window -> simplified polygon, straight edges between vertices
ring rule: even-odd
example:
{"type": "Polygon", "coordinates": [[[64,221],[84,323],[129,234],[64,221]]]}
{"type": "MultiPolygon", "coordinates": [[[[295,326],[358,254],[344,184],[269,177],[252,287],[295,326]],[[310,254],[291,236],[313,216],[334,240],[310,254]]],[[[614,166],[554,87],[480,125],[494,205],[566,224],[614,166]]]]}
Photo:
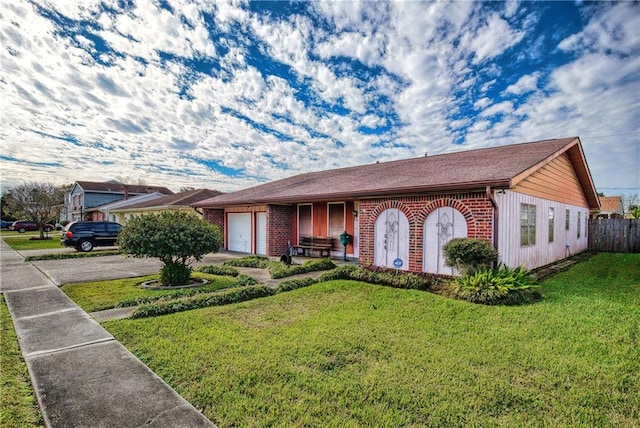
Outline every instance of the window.
{"type": "Polygon", "coordinates": [[[312,211],[312,205],[298,205],[298,233],[299,237],[304,236],[313,236],[312,211]]]}
{"type": "Polygon", "coordinates": [[[580,238],[581,234],[581,213],[579,212],[577,212],[577,238],[580,238]]]}
{"type": "Polygon", "coordinates": [[[345,231],[345,203],[329,203],[328,206],[328,236],[332,237],[337,238],[345,231]]]}
{"type": "Polygon", "coordinates": [[[529,204],[521,204],[521,246],[535,245],[536,225],[536,206],[529,204]]]}
{"type": "Polygon", "coordinates": [[[550,206],[549,210],[548,217],[549,224],[548,222],[548,232],[549,236],[548,240],[550,243],[555,241],[554,240],[554,208],[550,206]]]}
{"type": "Polygon", "coordinates": [[[565,212],[565,229],[567,232],[570,228],[570,210],[567,209],[565,212]]]}

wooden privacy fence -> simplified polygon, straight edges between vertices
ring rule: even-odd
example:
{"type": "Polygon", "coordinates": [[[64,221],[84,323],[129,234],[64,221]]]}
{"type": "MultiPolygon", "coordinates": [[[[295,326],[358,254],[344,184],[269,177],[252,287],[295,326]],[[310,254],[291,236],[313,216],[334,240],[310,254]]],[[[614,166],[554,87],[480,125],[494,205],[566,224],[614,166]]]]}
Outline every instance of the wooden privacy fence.
{"type": "Polygon", "coordinates": [[[589,219],[588,249],[592,251],[611,252],[640,253],[640,219],[589,219]]]}

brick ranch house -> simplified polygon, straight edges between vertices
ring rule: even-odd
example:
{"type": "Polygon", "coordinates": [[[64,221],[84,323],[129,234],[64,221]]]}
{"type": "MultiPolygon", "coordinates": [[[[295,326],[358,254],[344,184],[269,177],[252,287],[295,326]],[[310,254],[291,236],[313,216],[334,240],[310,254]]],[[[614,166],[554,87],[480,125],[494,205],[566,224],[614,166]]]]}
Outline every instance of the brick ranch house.
{"type": "Polygon", "coordinates": [[[203,209],[205,218],[220,227],[224,234],[224,248],[229,251],[278,256],[286,253],[288,241],[295,245],[304,236],[329,236],[335,238],[334,257],[344,252],[337,238],[345,231],[354,236],[346,255],[359,259],[359,264],[394,268],[418,272],[455,274],[445,263],[441,247],[453,237],[473,237],[488,240],[499,250],[501,262],[513,268],[523,264],[531,270],[587,249],[587,221],[590,210],[599,209],[599,202],[579,138],[570,137],[358,166],[303,174],[204,200],[192,206],[203,209]]]}

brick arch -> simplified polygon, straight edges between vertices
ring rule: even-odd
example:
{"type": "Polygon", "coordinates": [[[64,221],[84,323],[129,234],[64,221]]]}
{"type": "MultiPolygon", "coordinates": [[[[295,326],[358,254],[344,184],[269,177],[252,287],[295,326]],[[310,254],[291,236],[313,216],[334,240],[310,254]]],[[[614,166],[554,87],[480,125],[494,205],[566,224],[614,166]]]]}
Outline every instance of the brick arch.
{"type": "MultiPolygon", "coordinates": [[[[441,207],[452,207],[461,213],[465,219],[467,224],[467,236],[472,237],[476,235],[476,221],[470,208],[459,200],[448,198],[441,198],[430,202],[417,214],[415,219],[416,223],[416,227],[421,227],[430,213],[441,207]]],[[[418,234],[420,242],[415,243],[418,245],[423,245],[423,238],[422,233],[418,234]]]]}
{"type": "Polygon", "coordinates": [[[415,217],[413,213],[408,206],[403,203],[399,201],[393,200],[386,200],[378,205],[372,209],[368,219],[369,227],[374,227],[376,221],[379,215],[384,211],[391,208],[398,209],[406,216],[409,223],[410,230],[414,226],[415,222],[415,217]]]}

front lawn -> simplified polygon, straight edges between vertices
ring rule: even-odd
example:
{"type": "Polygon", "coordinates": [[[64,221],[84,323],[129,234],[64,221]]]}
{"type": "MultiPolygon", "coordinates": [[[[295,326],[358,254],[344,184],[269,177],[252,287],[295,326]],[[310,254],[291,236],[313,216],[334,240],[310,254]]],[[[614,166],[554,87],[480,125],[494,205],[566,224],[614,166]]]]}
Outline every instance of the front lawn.
{"type": "Polygon", "coordinates": [[[51,239],[39,240],[31,240],[30,237],[38,237],[38,234],[28,237],[3,237],[4,241],[13,249],[17,251],[26,250],[53,249],[65,248],[60,243],[60,238],[59,234],[55,236],[49,235],[51,239]]]}
{"type": "Polygon", "coordinates": [[[106,328],[207,417],[220,426],[524,426],[634,426],[640,418],[640,318],[640,254],[600,254],[542,283],[543,301],[522,307],[482,306],[420,291],[396,289],[352,281],[333,281],[249,302],[138,320],[118,320],[105,323],[106,328]]]}
{"type": "Polygon", "coordinates": [[[236,282],[236,278],[211,275],[197,272],[193,272],[191,277],[210,279],[211,283],[195,288],[178,288],[171,290],[152,290],[140,288],[140,284],[146,281],[159,279],[158,275],[110,280],[91,283],[78,283],[68,284],[61,287],[62,291],[87,312],[91,312],[114,308],[120,305],[131,306],[130,302],[138,299],[142,300],[152,298],[156,296],[185,295],[197,292],[211,292],[230,287],[236,282]]]}

